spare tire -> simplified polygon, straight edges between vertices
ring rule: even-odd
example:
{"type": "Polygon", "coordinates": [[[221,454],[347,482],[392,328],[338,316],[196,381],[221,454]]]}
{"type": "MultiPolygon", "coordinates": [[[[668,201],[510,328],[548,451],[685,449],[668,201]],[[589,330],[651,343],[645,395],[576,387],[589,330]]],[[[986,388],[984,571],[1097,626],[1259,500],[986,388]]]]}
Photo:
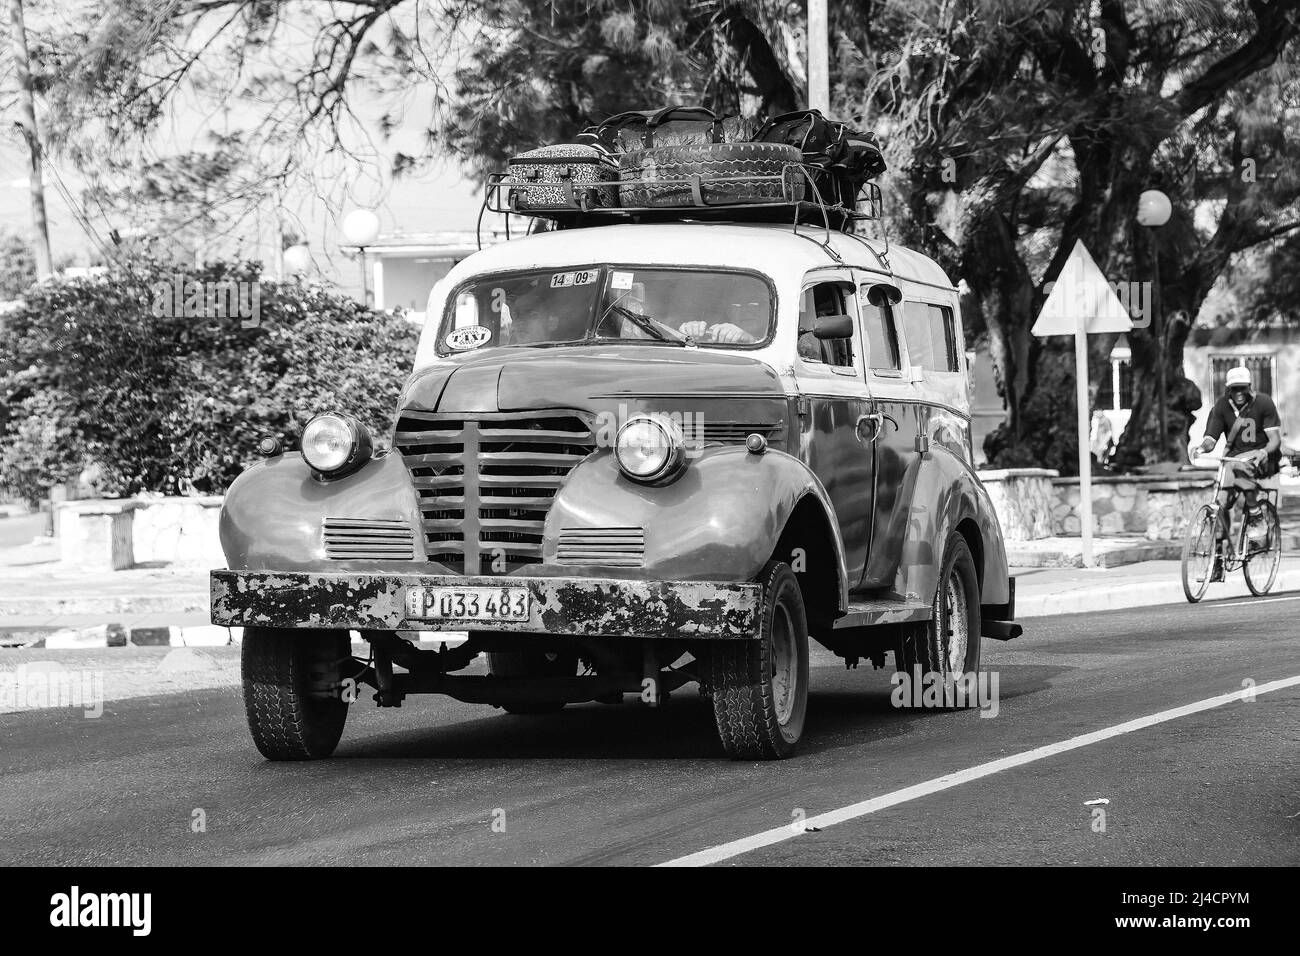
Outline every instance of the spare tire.
{"type": "Polygon", "coordinates": [[[797,148],[783,144],[765,143],[721,143],[714,144],[666,146],[625,153],[620,156],[619,191],[620,205],[624,207],[690,207],[696,205],[691,177],[700,176],[700,192],[705,203],[711,205],[796,201],[804,198],[805,180],[800,172],[786,173],[791,164],[800,165],[803,156],[797,148]]]}

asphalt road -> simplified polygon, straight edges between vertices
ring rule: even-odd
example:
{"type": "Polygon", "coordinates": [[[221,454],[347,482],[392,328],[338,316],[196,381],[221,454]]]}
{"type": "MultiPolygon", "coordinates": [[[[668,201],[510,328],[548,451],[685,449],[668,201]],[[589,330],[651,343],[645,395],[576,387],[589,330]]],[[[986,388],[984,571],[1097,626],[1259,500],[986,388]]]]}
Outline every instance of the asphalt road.
{"type": "Polygon", "coordinates": [[[0,864],[657,864],[783,827],[790,839],[743,852],[727,850],[723,864],[1300,864],[1300,685],[1181,716],[930,792],[923,784],[956,772],[1214,697],[1300,675],[1300,593],[1269,598],[1032,619],[1019,642],[984,644],[985,667],[999,676],[998,714],[899,711],[890,705],[889,670],[846,670],[830,655],[816,654],[804,752],[782,763],[731,763],[720,755],[706,704],[689,687],[658,712],[634,704],[577,706],[550,717],[519,717],[439,698],[411,698],[399,711],[356,705],[335,758],[311,765],[263,762],[248,739],[237,689],[230,687],[109,702],[99,720],[71,710],[0,714],[0,864]],[[908,789],[917,788],[817,832],[796,832],[792,822],[908,789]],[[1107,800],[1104,832],[1086,801],[1107,800]]]}

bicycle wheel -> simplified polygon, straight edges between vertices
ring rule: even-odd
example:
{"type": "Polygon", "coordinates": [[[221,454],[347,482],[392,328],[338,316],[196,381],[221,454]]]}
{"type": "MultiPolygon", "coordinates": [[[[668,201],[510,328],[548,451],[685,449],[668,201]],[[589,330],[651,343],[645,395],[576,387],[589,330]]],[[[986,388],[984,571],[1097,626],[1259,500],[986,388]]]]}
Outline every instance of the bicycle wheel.
{"type": "Polygon", "coordinates": [[[1264,519],[1267,529],[1266,548],[1249,555],[1244,562],[1243,571],[1247,585],[1253,595],[1259,596],[1268,593],[1275,582],[1280,563],[1282,542],[1279,516],[1271,502],[1264,502],[1261,506],[1264,510],[1264,519]]]}
{"type": "Polygon", "coordinates": [[[1208,587],[1212,571],[1216,547],[1216,517],[1213,507],[1204,504],[1196,512],[1189,524],[1182,555],[1182,582],[1185,595],[1189,603],[1197,603],[1203,596],[1208,587]]]}

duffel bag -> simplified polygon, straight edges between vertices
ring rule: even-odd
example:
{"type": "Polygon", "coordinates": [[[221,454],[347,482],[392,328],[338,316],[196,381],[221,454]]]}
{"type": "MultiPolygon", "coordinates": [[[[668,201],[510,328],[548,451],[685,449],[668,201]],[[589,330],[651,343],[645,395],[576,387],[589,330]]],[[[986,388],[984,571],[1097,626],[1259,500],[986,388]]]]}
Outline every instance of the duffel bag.
{"type": "Polygon", "coordinates": [[[675,106],[652,111],[630,111],[614,115],[579,134],[579,140],[605,149],[612,153],[622,153],[664,146],[700,145],[743,142],[752,138],[754,122],[737,116],[719,117],[707,108],[675,106]]]}
{"type": "Polygon", "coordinates": [[[800,163],[800,152],[792,147],[766,143],[725,143],[660,147],[620,155],[620,205],[627,207],[688,207],[697,205],[694,177],[699,176],[700,199],[707,205],[794,201],[804,198],[805,180],[798,170],[789,168],[800,163]]]}
{"type": "Polygon", "coordinates": [[[574,202],[580,208],[613,207],[618,205],[618,165],[604,150],[592,146],[579,144],[560,144],[542,147],[522,153],[512,158],[502,185],[512,207],[521,211],[562,208],[571,208],[574,202]],[[572,186],[572,201],[566,185],[572,186]]]}
{"type": "Polygon", "coordinates": [[[856,198],[866,182],[884,172],[885,162],[874,134],[861,132],[843,123],[830,120],[816,110],[802,110],[776,116],[764,123],[755,136],[755,141],[785,144],[799,149],[812,174],[815,187],[823,202],[842,205],[850,209],[854,208],[856,198]]]}
{"type": "Polygon", "coordinates": [[[842,125],[827,119],[817,110],[802,110],[781,114],[766,121],[758,130],[753,141],[788,145],[800,150],[807,162],[823,157],[834,160],[833,152],[840,141],[842,125]]]}

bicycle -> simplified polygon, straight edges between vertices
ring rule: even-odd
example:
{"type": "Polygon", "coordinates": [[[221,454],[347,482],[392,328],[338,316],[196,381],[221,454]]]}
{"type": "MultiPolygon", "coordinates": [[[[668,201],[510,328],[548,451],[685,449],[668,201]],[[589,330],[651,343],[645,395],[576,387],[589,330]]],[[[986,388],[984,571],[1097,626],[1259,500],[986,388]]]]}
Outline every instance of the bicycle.
{"type": "Polygon", "coordinates": [[[1263,498],[1256,501],[1264,513],[1263,520],[1267,534],[1262,548],[1248,539],[1248,524],[1243,503],[1243,516],[1236,534],[1230,537],[1228,544],[1236,546],[1232,550],[1220,553],[1217,531],[1220,510],[1219,497],[1226,482],[1231,482],[1227,469],[1231,462],[1240,462],[1245,459],[1225,456],[1219,459],[1219,466],[1213,493],[1213,503],[1200,506],[1190,523],[1182,554],[1182,582],[1185,595],[1189,603],[1198,603],[1204,595],[1213,575],[1216,555],[1220,555],[1225,576],[1241,567],[1250,592],[1257,597],[1268,593],[1275,582],[1281,559],[1282,540],[1277,505],[1280,484],[1276,475],[1263,479],[1252,479],[1263,498]]]}

